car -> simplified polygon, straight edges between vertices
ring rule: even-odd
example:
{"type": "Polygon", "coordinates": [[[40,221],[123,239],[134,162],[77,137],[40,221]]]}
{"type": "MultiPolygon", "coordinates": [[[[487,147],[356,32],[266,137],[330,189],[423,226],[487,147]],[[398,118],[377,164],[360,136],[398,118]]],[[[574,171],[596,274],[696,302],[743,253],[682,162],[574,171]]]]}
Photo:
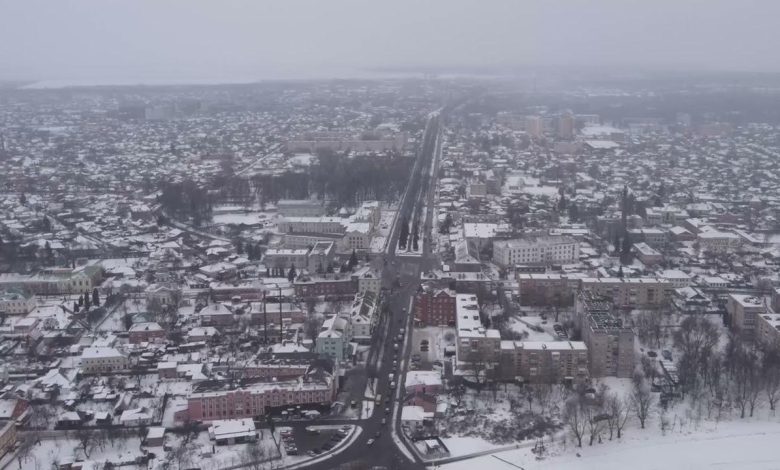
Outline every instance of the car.
{"type": "Polygon", "coordinates": [[[672,354],[670,350],[663,350],[662,353],[663,358],[666,360],[671,361],[672,359],[672,354]]]}
{"type": "Polygon", "coordinates": [[[352,400],[351,403],[350,402],[352,408],[355,408],[357,406],[357,402],[354,400],[352,400]]]}
{"type": "Polygon", "coordinates": [[[424,339],[419,343],[422,345],[427,345],[429,344],[429,340],[425,339],[424,339]]]}
{"type": "Polygon", "coordinates": [[[346,425],[341,427],[341,430],[345,431],[349,431],[353,428],[349,425],[346,425]]]}
{"type": "Polygon", "coordinates": [[[381,433],[381,431],[377,431],[375,434],[375,438],[378,439],[380,437],[381,433]]]}
{"type": "Polygon", "coordinates": [[[421,360],[421,356],[418,354],[413,354],[411,359],[412,359],[413,362],[417,362],[421,360]]]}
{"type": "Polygon", "coordinates": [[[324,449],[322,450],[328,450],[328,451],[334,448],[335,447],[332,443],[328,442],[329,443],[324,444],[322,448],[324,449]]]}
{"type": "Polygon", "coordinates": [[[387,421],[387,419],[386,418],[382,418],[381,423],[382,425],[386,425],[387,421]]]}
{"type": "Polygon", "coordinates": [[[384,414],[389,414],[390,412],[390,408],[388,407],[386,407],[384,412],[386,413],[384,414]]]}
{"type": "Polygon", "coordinates": [[[424,347],[421,347],[420,351],[423,352],[428,352],[429,350],[430,349],[426,346],[422,346],[424,347]]]}
{"type": "Polygon", "coordinates": [[[314,457],[314,456],[318,455],[319,452],[316,451],[316,449],[312,450],[309,450],[307,453],[307,455],[314,457]]]}
{"type": "Polygon", "coordinates": [[[366,443],[367,446],[371,446],[375,441],[375,439],[371,438],[372,439],[368,439],[366,443]]]}
{"type": "Polygon", "coordinates": [[[390,402],[389,396],[388,398],[385,398],[385,403],[387,406],[390,402]]]}
{"type": "Polygon", "coordinates": [[[287,449],[286,452],[289,455],[299,455],[299,453],[297,449],[287,449]]]}
{"type": "Polygon", "coordinates": [[[647,351],[647,355],[652,358],[653,358],[657,357],[657,353],[654,351],[647,351]]]}

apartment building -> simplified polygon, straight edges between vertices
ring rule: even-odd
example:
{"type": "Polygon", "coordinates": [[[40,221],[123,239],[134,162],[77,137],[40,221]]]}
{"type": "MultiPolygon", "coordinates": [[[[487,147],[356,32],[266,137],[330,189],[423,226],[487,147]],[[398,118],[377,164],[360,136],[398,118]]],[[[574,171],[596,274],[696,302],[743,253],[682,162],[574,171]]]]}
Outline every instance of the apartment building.
{"type": "Polygon", "coordinates": [[[766,313],[766,308],[761,298],[749,295],[732,293],[727,296],[726,309],[730,319],[731,328],[743,339],[749,341],[756,339],[757,331],[758,316],[766,313]]]}
{"type": "Polygon", "coordinates": [[[7,421],[0,429],[0,457],[4,456],[8,452],[12,450],[16,444],[17,439],[16,426],[15,422],[11,421],[7,421]]]}
{"type": "Polygon", "coordinates": [[[611,299],[615,307],[624,308],[655,308],[663,306],[666,301],[670,299],[673,293],[673,285],[668,280],[659,278],[620,278],[616,277],[606,278],[582,278],[581,288],[601,296],[605,296],[611,299]]]}
{"type": "Polygon", "coordinates": [[[574,297],[579,289],[582,278],[578,275],[560,274],[547,274],[521,273],[516,276],[519,288],[519,303],[523,306],[547,306],[570,307],[574,305],[574,297]]]}
{"type": "Polygon", "coordinates": [[[454,325],[456,322],[456,296],[455,292],[449,289],[430,289],[416,293],[414,306],[415,312],[415,320],[425,325],[433,326],[448,325],[454,325]]]}
{"type": "Polygon", "coordinates": [[[481,321],[478,301],[476,295],[466,294],[456,294],[456,303],[457,346],[456,351],[458,363],[467,363],[476,361],[496,364],[500,356],[500,334],[498,330],[485,328],[481,321]]]}
{"type": "Polygon", "coordinates": [[[780,348],[780,313],[767,313],[769,312],[756,315],[756,336],[757,342],[768,347],[776,348],[780,348]]]}
{"type": "Polygon", "coordinates": [[[564,264],[576,262],[579,258],[579,242],[571,236],[541,236],[537,237],[496,241],[493,245],[493,260],[497,263],[504,266],[512,266],[520,264],[564,264]]]}
{"type": "Polygon", "coordinates": [[[562,341],[536,342],[510,341],[501,341],[501,351],[499,369],[500,377],[505,380],[518,380],[525,383],[583,383],[589,378],[587,347],[584,342],[562,341]]]}
{"type": "Polygon", "coordinates": [[[587,349],[590,377],[614,376],[622,378],[632,377],[634,370],[634,331],[622,325],[622,321],[612,314],[613,305],[610,299],[585,289],[578,295],[576,308],[577,317],[587,349]]]}

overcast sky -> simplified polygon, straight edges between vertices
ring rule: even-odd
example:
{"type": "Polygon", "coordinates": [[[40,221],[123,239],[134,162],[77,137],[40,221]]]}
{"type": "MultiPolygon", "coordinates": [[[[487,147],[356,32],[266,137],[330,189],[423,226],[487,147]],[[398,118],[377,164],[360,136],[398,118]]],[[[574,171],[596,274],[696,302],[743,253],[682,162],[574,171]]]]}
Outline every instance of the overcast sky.
{"type": "Polygon", "coordinates": [[[202,0],[0,0],[0,79],[132,79],[136,80],[175,79],[239,80],[264,78],[344,76],[363,68],[405,66],[469,66],[616,65],[655,68],[779,71],[778,50],[780,43],[780,0],[427,0],[254,0],[248,1],[202,0]]]}

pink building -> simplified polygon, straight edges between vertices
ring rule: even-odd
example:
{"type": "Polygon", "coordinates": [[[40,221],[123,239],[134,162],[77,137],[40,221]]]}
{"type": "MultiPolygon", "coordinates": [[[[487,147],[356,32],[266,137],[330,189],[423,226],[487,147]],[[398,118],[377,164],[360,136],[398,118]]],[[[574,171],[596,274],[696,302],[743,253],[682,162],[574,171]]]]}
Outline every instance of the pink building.
{"type": "Polygon", "coordinates": [[[303,379],[289,382],[272,382],[255,385],[250,388],[236,390],[195,393],[188,398],[188,407],[175,415],[177,420],[209,421],[227,419],[251,418],[264,415],[268,407],[277,407],[301,405],[326,405],[331,404],[336,394],[335,381],[329,376],[317,381],[307,381],[303,379]]]}

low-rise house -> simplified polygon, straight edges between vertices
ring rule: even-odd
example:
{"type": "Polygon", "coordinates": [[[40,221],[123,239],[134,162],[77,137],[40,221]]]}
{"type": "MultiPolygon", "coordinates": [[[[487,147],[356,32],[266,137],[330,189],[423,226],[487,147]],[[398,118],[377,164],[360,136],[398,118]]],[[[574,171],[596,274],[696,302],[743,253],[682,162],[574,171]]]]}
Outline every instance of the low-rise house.
{"type": "Polygon", "coordinates": [[[139,344],[145,342],[155,342],[164,339],[166,336],[164,329],[156,322],[142,322],[138,323],[134,323],[128,331],[129,342],[132,344],[139,344]]]}
{"type": "Polygon", "coordinates": [[[126,370],[129,364],[128,358],[113,347],[89,347],[84,349],[81,355],[81,372],[90,374],[118,372],[126,370]]]}
{"type": "Polygon", "coordinates": [[[198,316],[200,319],[200,324],[203,326],[214,326],[221,327],[230,326],[235,322],[235,317],[232,311],[222,303],[216,302],[206,306],[198,312],[198,316]]]}
{"type": "Polygon", "coordinates": [[[217,445],[230,445],[238,443],[253,442],[257,440],[257,432],[253,419],[228,419],[226,420],[216,420],[212,422],[208,429],[209,439],[214,440],[217,445]]]}

